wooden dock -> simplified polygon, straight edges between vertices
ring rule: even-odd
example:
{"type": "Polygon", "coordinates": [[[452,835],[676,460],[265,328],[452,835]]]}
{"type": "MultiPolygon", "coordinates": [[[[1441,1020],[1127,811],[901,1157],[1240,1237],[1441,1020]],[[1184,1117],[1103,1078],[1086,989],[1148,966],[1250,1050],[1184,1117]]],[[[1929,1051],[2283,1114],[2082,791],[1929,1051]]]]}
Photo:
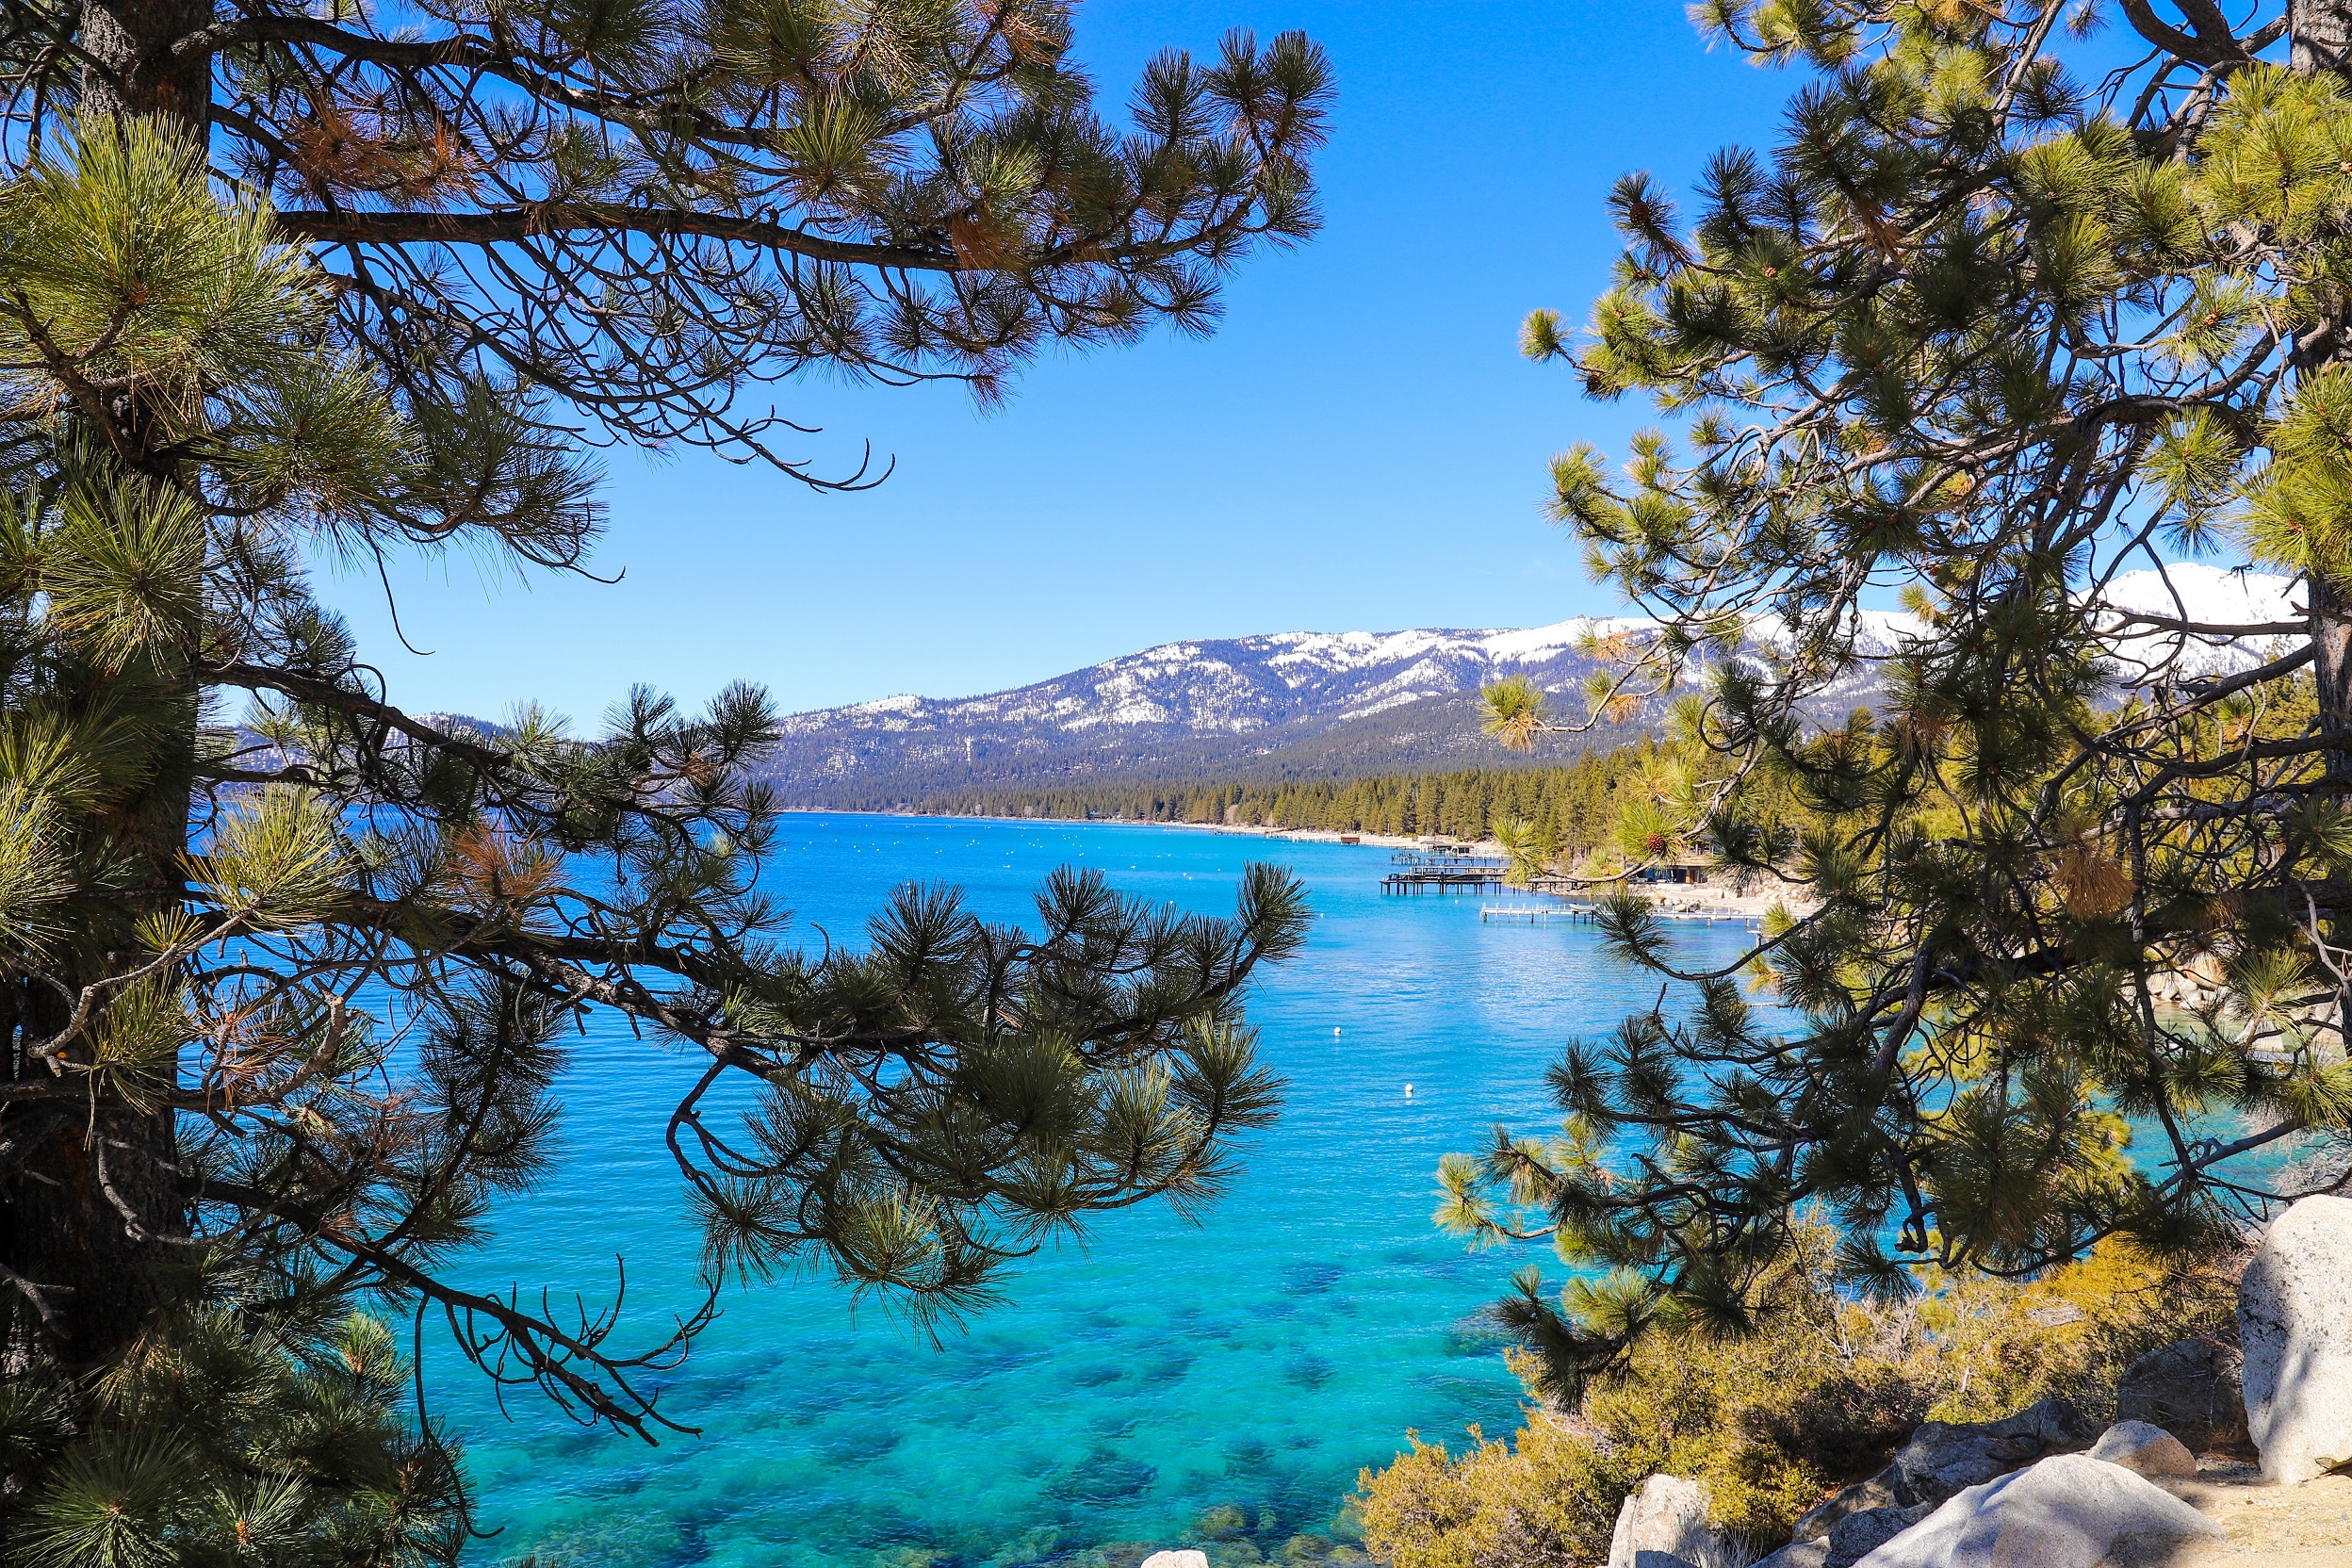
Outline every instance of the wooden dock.
{"type": "MultiPolygon", "coordinates": [[[[1596,906],[1588,903],[1564,902],[1558,904],[1516,905],[1491,905],[1480,906],[1481,923],[1544,924],[1559,923],[1597,923],[1596,906]]],[[[1719,923],[1740,925],[1750,935],[1761,936],[1761,921],[1754,916],[1729,912],[1668,911],[1662,918],[1674,921],[1702,923],[1711,927],[1719,923]]]]}
{"type": "Polygon", "coordinates": [[[1499,856],[1479,856],[1467,847],[1401,848],[1391,856],[1391,864],[1413,867],[1440,864],[1464,864],[1480,867],[1507,866],[1507,859],[1499,856]]]}
{"type": "Polygon", "coordinates": [[[1382,892],[1414,894],[1429,892],[1445,893],[1478,891],[1504,885],[1505,868],[1498,866],[1494,868],[1423,868],[1390,874],[1381,879],[1382,892]]]}
{"type": "Polygon", "coordinates": [[[1403,851],[1392,856],[1392,864],[1401,868],[1381,878],[1382,891],[1406,894],[1468,892],[1503,886],[1510,863],[1504,857],[1479,857],[1453,850],[1403,851]]]}
{"type": "MultiPolygon", "coordinates": [[[[1473,855],[1459,849],[1403,850],[1391,857],[1396,870],[1380,879],[1382,892],[1408,895],[1498,892],[1505,888],[1511,861],[1503,857],[1473,855]]],[[[1482,923],[1597,923],[1593,884],[1555,873],[1534,875],[1520,891],[1559,903],[1496,904],[1480,907],[1482,923]]],[[[1665,919],[1714,924],[1719,923],[1741,925],[1752,935],[1761,935],[1761,923],[1756,916],[1724,911],[1673,909],[1659,911],[1665,919]]]]}

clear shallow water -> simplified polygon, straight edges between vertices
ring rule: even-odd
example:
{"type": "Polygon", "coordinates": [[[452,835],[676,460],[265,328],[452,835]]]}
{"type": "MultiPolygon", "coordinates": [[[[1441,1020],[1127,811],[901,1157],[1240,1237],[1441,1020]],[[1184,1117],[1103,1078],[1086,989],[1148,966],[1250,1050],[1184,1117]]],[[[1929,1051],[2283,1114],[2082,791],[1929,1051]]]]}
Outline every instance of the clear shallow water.
{"type": "MultiPolygon", "coordinates": [[[[1142,827],[810,815],[787,818],[773,885],[805,925],[851,940],[890,888],[906,880],[959,882],[984,916],[1031,921],[1030,892],[1057,865],[1099,866],[1120,890],[1225,913],[1245,860],[1276,859],[1306,880],[1317,916],[1305,952],[1261,980],[1250,1008],[1266,1057],[1290,1082],[1282,1122],[1250,1145],[1246,1173],[1200,1227],[1157,1209],[1110,1217],[1079,1247],[1037,1258],[1011,1278],[1011,1300],[935,1347],[820,1278],[734,1292],[685,1366],[662,1378],[664,1410],[703,1431],[655,1446],[571,1424],[526,1390],[500,1410],[450,1349],[426,1345],[436,1410],[465,1439],[482,1506],[482,1562],[533,1553],[573,1568],[940,1568],[1085,1560],[1113,1543],[1190,1544],[1202,1509],[1236,1504],[1269,1556],[1293,1533],[1328,1533],[1360,1467],[1387,1462],[1412,1427],[1435,1439],[1516,1425],[1519,1391],[1475,1315],[1527,1255],[1471,1254],[1429,1225],[1438,1155],[1477,1147],[1496,1119],[1531,1131],[1546,1121],[1540,1072],[1566,1036],[1608,1028],[1648,995],[1585,927],[1481,924],[1478,898],[1380,896],[1389,851],[1142,827]]],[[[461,1271],[476,1286],[604,1300],[625,1254],[633,1325],[692,1300],[695,1238],[661,1136],[666,1115],[696,1069],[608,1018],[590,1024],[564,1089],[565,1163],[543,1190],[501,1211],[496,1242],[461,1271]]],[[[1736,931],[1688,927],[1683,940],[1701,951],[1735,952],[1736,931]]]]}

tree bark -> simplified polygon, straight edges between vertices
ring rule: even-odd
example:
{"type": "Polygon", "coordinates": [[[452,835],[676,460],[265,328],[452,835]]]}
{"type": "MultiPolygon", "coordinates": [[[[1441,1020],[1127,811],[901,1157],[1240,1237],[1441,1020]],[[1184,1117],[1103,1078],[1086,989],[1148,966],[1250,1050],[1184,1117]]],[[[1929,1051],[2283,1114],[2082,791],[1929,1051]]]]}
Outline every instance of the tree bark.
{"type": "MultiPolygon", "coordinates": [[[[2352,606],[2347,606],[2344,595],[2326,577],[2313,573],[2306,582],[2310,634],[2313,648],[2322,733],[2331,738],[2352,736],[2352,606]]],[[[2352,787],[2352,750],[2338,749],[2328,752],[2326,762],[2328,778],[2342,786],[2352,787]]]]}
{"type": "Polygon", "coordinates": [[[130,1346],[173,1293],[176,1267],[193,1260],[173,1255],[192,1250],[167,1238],[187,1233],[175,1176],[157,1158],[170,1159],[175,1133],[170,1112],[140,1113],[103,1100],[94,1110],[56,1116],[11,1131],[28,1139],[27,1157],[0,1196],[0,1223],[8,1233],[0,1246],[18,1299],[11,1304],[20,1330],[0,1358],[0,1369],[17,1362],[31,1348],[75,1373],[110,1364],[130,1346]],[[123,1210],[146,1222],[134,1234],[123,1210]]]}
{"type": "Polygon", "coordinates": [[[87,108],[117,117],[131,115],[166,117],[181,121],[193,135],[201,136],[207,122],[211,84],[211,55],[200,51],[175,59],[172,45],[212,22],[212,0],[84,0],[78,41],[85,58],[81,87],[87,108]]]}
{"type": "Polygon", "coordinates": [[[2344,73],[2352,64],[2352,7],[2344,0],[2290,0],[2288,10],[2292,70],[2306,75],[2325,69],[2344,73]]]}

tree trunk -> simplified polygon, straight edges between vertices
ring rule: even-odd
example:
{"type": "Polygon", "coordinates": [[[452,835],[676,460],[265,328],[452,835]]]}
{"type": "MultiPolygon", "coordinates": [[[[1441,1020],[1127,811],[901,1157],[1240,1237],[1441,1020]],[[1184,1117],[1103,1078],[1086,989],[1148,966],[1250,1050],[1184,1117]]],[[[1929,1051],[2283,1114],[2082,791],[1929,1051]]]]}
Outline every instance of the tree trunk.
{"type": "MultiPolygon", "coordinates": [[[[0,1310],[0,1375],[38,1352],[74,1371],[101,1366],[120,1357],[173,1294],[191,1250],[173,1241],[188,1234],[188,1206],[179,1190],[174,1114],[168,1109],[143,1110],[104,1094],[14,1109],[0,1133],[0,1295],[10,1298],[0,1310]]],[[[58,976],[70,989],[133,966],[125,918],[177,902],[188,814],[200,694],[184,666],[167,672],[160,699],[163,734],[146,783],[87,826],[144,867],[150,894],[117,906],[112,931],[82,930],[60,961],[58,976]]],[[[84,100],[91,111],[174,120],[200,140],[208,118],[211,57],[204,53],[174,60],[172,44],[212,21],[212,0],[87,0],[80,14],[84,100]]],[[[57,1031],[72,1008],[52,986],[11,984],[0,1007],[0,1075],[13,1081],[65,1085],[25,1049],[57,1031]]],[[[90,1060],[86,1040],[70,1054],[79,1062],[90,1060]]]]}
{"type": "MultiPolygon", "coordinates": [[[[20,1107],[0,1133],[0,1283],[17,1294],[15,1326],[0,1354],[0,1372],[32,1348],[71,1370],[99,1367],[118,1358],[179,1287],[194,1250],[176,1239],[188,1234],[188,1204],[180,1193],[174,1113],[167,1108],[139,1108],[111,1091],[20,1107]]],[[[178,903],[192,782],[198,694],[183,666],[159,693],[161,741],[150,756],[151,776],[134,795],[106,809],[84,828],[146,869],[146,894],[84,905],[94,913],[56,966],[68,991],[137,967],[141,957],[129,941],[129,920],[178,903]]],[[[35,981],[9,986],[8,1078],[55,1086],[86,1083],[78,1074],[57,1076],[26,1048],[56,1034],[72,1014],[72,1004],[52,985],[35,981]]],[[[87,1036],[68,1050],[68,1059],[86,1066],[93,1058],[87,1036]]]]}
{"type": "Polygon", "coordinates": [[[172,45],[212,22],[213,0],[84,0],[79,42],[84,54],[83,96],[89,109],[115,116],[140,115],[177,118],[200,137],[208,121],[212,57],[204,52],[174,59],[172,45]]]}
{"type": "Polygon", "coordinates": [[[171,1112],[139,1113],[102,1101],[98,1107],[11,1131],[29,1137],[28,1156],[0,1196],[1,1253],[18,1292],[17,1334],[12,1334],[0,1371],[9,1370],[30,1346],[70,1371],[93,1369],[118,1359],[173,1292],[175,1268],[193,1260],[173,1255],[192,1250],[166,1238],[187,1233],[173,1174],[157,1161],[170,1158],[174,1136],[171,1112]],[[116,1200],[146,1222],[134,1234],[116,1200]]]}
{"type": "Polygon", "coordinates": [[[2303,74],[2331,69],[2342,72],[2352,66],[2352,7],[2344,0],[2290,0],[2288,10],[2292,70],[2303,74]]]}
{"type": "MultiPolygon", "coordinates": [[[[2313,645],[2321,729],[2328,737],[2352,737],[2352,607],[2333,583],[2314,572],[2306,582],[2310,634],[2313,645]]],[[[2328,778],[2352,795],[2352,749],[2328,752],[2326,764],[2328,778]]]]}
{"type": "MultiPolygon", "coordinates": [[[[2308,574],[2305,583],[2322,735],[2345,742],[2347,748],[2326,753],[2325,774],[2340,803],[2352,808],[2352,602],[2338,585],[2317,571],[2308,574]]],[[[2288,14],[2292,69],[2304,75],[2328,71],[2352,76],[2352,0],[2290,0],[2288,14]]],[[[2352,993],[2340,993],[2338,1001],[2338,1052],[2352,1046],[2352,993]]],[[[2339,363],[2352,358],[2352,331],[2340,322],[2323,359],[2339,363]]],[[[2343,931],[2328,933],[2335,945],[2345,945],[2343,931]]]]}

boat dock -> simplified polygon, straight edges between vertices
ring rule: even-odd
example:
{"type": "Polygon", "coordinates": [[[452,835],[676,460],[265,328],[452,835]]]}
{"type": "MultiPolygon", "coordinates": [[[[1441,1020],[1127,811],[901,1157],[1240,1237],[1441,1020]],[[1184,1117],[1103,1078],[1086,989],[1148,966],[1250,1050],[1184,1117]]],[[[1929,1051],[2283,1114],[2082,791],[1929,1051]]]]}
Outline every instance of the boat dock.
{"type": "MultiPolygon", "coordinates": [[[[1481,923],[1544,924],[1559,923],[1597,923],[1596,907],[1590,904],[1564,903],[1556,905],[1483,905],[1479,911],[1481,923]]],[[[1762,922],[1756,916],[1734,912],[1714,912],[1682,909],[1659,910],[1662,919],[1714,926],[1719,923],[1740,926],[1752,936],[1762,936],[1762,922]]]]}
{"type": "Polygon", "coordinates": [[[1448,850],[1401,852],[1392,857],[1392,864],[1401,868],[1381,878],[1382,892],[1405,894],[1471,892],[1502,886],[1510,864],[1503,857],[1484,857],[1448,850]]]}
{"type": "Polygon", "coordinates": [[[1592,923],[1596,918],[1590,905],[1490,905],[1482,906],[1479,912],[1482,923],[1545,924],[1560,922],[1592,923]]]}
{"type": "MultiPolygon", "coordinates": [[[[1400,851],[1391,858],[1395,870],[1381,879],[1381,891],[1396,894],[1501,892],[1511,864],[1506,857],[1475,855],[1465,846],[1441,843],[1425,849],[1400,851]]],[[[1541,873],[1529,878],[1525,887],[1511,890],[1533,895],[1542,902],[1482,905],[1479,910],[1481,923],[1598,923],[1593,883],[1557,873],[1541,873]]],[[[1665,905],[1657,911],[1664,919],[1711,925],[1722,923],[1741,926],[1751,935],[1761,936],[1762,923],[1756,915],[1729,909],[1711,909],[1695,900],[1690,905],[1665,905]]]]}

